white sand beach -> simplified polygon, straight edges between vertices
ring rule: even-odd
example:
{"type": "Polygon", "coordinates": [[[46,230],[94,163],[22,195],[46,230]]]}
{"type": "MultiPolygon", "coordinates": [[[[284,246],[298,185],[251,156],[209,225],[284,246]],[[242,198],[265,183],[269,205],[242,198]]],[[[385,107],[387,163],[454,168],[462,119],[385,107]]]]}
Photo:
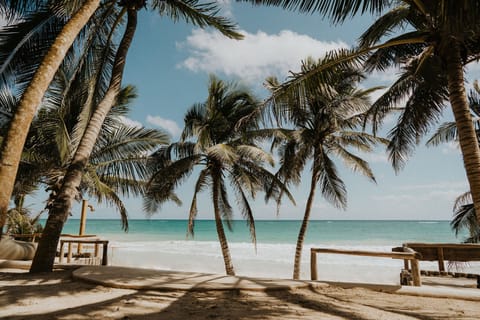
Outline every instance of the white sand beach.
{"type": "MultiPolygon", "coordinates": [[[[479,301],[447,297],[439,298],[375,291],[360,287],[344,288],[334,285],[323,284],[313,287],[264,291],[240,290],[188,290],[121,289],[72,279],[72,270],[56,271],[52,273],[35,275],[15,272],[11,269],[3,269],[0,276],[0,318],[5,319],[171,319],[477,319],[480,312],[480,305],[479,301]]],[[[135,282],[135,269],[130,269],[131,274],[126,273],[122,268],[104,267],[109,273],[109,277],[114,277],[116,271],[118,280],[131,276],[135,282]]],[[[145,276],[145,270],[138,269],[137,278],[146,281],[153,281],[151,270],[148,277],[145,276]]],[[[173,278],[162,280],[176,282],[173,278]]]]}

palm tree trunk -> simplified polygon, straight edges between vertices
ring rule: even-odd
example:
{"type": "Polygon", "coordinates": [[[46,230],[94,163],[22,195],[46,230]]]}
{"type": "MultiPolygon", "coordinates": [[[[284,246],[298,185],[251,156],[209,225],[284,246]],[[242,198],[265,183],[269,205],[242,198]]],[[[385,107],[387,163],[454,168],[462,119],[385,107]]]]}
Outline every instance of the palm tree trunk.
{"type": "Polygon", "coordinates": [[[464,165],[475,209],[477,221],[480,225],[480,151],[477,136],[473,125],[464,85],[464,74],[462,60],[458,46],[452,45],[447,51],[447,74],[448,80],[449,98],[456,123],[460,145],[463,156],[464,165]]]}
{"type": "Polygon", "coordinates": [[[18,105],[0,150],[0,181],[2,181],[2,188],[0,188],[0,237],[6,220],[6,216],[23,148],[32,120],[50,83],[77,35],[86,24],[99,5],[100,0],[88,0],[68,22],[57,37],[40,65],[24,93],[18,105]]]}
{"type": "Polygon", "coordinates": [[[40,272],[48,272],[52,271],[57,247],[61,232],[64,224],[68,217],[74,199],[78,192],[78,188],[82,179],[83,173],[88,161],[105,118],[110,110],[121,87],[121,82],[127,54],[135,33],[137,22],[137,13],[136,9],[128,9],[128,20],[126,29],[116,54],[109,87],[102,100],[95,110],[84,134],[76,151],[72,161],[68,168],[60,191],[52,206],[30,270],[31,273],[40,272]]]}
{"type": "Polygon", "coordinates": [[[293,279],[297,280],[300,278],[301,260],[303,245],[309,221],[312,206],[315,194],[317,180],[317,174],[313,171],[312,176],[310,190],[308,199],[306,204],[304,216],[302,223],[297,240],[295,255],[294,264],[293,279]]]}
{"type": "Polygon", "coordinates": [[[235,276],[235,273],[227,241],[222,221],[219,207],[218,203],[219,195],[219,185],[217,177],[213,177],[213,199],[214,211],[216,227],[218,238],[220,243],[225,266],[226,274],[231,276],[235,276]]]}

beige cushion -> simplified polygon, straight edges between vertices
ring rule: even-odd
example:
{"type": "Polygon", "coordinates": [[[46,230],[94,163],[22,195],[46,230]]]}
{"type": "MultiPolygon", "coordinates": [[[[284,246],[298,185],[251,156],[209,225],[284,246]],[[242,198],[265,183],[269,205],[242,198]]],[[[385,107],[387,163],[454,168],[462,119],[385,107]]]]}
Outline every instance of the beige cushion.
{"type": "Polygon", "coordinates": [[[0,259],[21,260],[29,260],[33,259],[35,253],[36,247],[35,243],[14,240],[5,236],[0,239],[0,259]]]}

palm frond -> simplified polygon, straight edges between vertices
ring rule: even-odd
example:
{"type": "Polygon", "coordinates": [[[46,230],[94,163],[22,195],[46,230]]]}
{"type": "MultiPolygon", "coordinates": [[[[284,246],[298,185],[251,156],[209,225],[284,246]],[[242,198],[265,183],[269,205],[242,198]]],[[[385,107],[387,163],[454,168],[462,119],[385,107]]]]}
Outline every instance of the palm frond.
{"type": "Polygon", "coordinates": [[[200,173],[196,183],[192,200],[189,213],[188,225],[187,232],[187,236],[189,235],[194,236],[194,225],[196,217],[198,212],[197,205],[197,195],[205,189],[211,181],[210,180],[209,169],[203,169],[200,173]]]}
{"type": "Polygon", "coordinates": [[[380,0],[358,0],[342,1],[320,0],[238,0],[236,1],[249,2],[258,5],[277,6],[289,10],[309,13],[313,13],[317,12],[330,18],[335,23],[340,23],[349,18],[359,14],[369,13],[373,15],[378,14],[390,6],[390,1],[380,0]]]}
{"type": "Polygon", "coordinates": [[[335,145],[332,150],[338,157],[344,161],[345,166],[349,168],[354,172],[359,172],[370,179],[371,181],[376,183],[376,180],[372,171],[368,163],[364,160],[350,152],[347,149],[343,148],[339,145],[335,145]]]}
{"type": "Polygon", "coordinates": [[[221,163],[229,163],[229,164],[234,162],[238,159],[238,155],[235,149],[231,146],[227,144],[216,144],[206,150],[207,157],[215,160],[221,163]]]}
{"type": "Polygon", "coordinates": [[[252,209],[246,196],[243,190],[242,185],[244,185],[242,182],[232,178],[232,185],[235,191],[237,198],[237,203],[240,207],[242,216],[246,220],[247,226],[249,229],[251,240],[254,245],[256,252],[257,248],[255,222],[252,209]]]}
{"type": "Polygon", "coordinates": [[[312,172],[318,172],[318,181],[323,197],[335,207],[345,209],[347,204],[347,193],[345,185],[341,178],[339,176],[336,167],[334,163],[327,155],[323,153],[319,159],[314,161],[312,172]]]}
{"type": "Polygon", "coordinates": [[[454,122],[446,122],[444,123],[443,123],[426,143],[426,146],[437,146],[443,143],[451,142],[457,140],[457,130],[456,123],[454,122]]]}
{"type": "Polygon", "coordinates": [[[410,11],[408,6],[400,5],[395,7],[375,20],[373,24],[361,35],[358,42],[360,47],[370,47],[378,43],[382,39],[394,33],[397,29],[405,27],[406,22],[406,18],[410,15],[410,11]]]}
{"type": "Polygon", "coordinates": [[[220,8],[215,2],[201,3],[197,0],[184,0],[180,1],[174,0],[152,0],[151,7],[162,15],[167,15],[175,22],[182,18],[186,22],[202,28],[207,27],[213,27],[226,36],[233,39],[242,39],[244,36],[238,33],[236,25],[226,18],[219,16],[220,8]]]}
{"type": "Polygon", "coordinates": [[[455,199],[453,210],[455,212],[459,210],[461,206],[467,205],[473,202],[472,199],[471,194],[470,192],[466,192],[462,194],[455,199]]]}
{"type": "Polygon", "coordinates": [[[91,193],[90,196],[96,196],[96,202],[101,203],[104,201],[116,207],[121,217],[122,224],[122,228],[126,231],[128,231],[128,214],[126,209],[121,199],[111,187],[101,181],[98,176],[94,175],[89,175],[91,181],[95,186],[94,190],[96,191],[95,194],[91,193]]]}

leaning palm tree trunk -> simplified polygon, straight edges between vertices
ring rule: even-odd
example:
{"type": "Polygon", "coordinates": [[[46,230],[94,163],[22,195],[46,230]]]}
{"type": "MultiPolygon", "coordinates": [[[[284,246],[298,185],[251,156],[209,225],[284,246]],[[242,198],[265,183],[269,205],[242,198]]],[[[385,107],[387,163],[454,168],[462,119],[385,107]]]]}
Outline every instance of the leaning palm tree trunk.
{"type": "Polygon", "coordinates": [[[460,52],[458,48],[449,48],[449,57],[447,61],[447,70],[449,97],[456,123],[460,146],[462,151],[464,164],[476,213],[477,220],[480,224],[480,151],[478,143],[478,139],[472,121],[464,85],[464,78],[462,62],[460,52]]]}
{"type": "Polygon", "coordinates": [[[99,5],[100,0],[88,0],[68,22],[57,37],[36,72],[21,99],[11,122],[0,151],[0,181],[2,181],[2,188],[0,188],[0,235],[2,234],[6,219],[9,202],[11,197],[21,155],[31,122],[42,99],[48,87],[65,56],[78,34],[88,21],[99,5]]]}
{"type": "Polygon", "coordinates": [[[62,186],[49,214],[42,236],[31,267],[30,272],[48,272],[52,271],[57,247],[61,232],[64,224],[67,218],[82,178],[83,171],[86,166],[106,116],[110,110],[121,87],[121,81],[125,64],[127,53],[135,33],[137,22],[137,13],[136,9],[128,9],[128,20],[126,29],[116,54],[109,87],[104,97],[95,110],[76,151],[71,163],[68,168],[62,186]]]}
{"type": "Polygon", "coordinates": [[[213,202],[215,219],[216,227],[218,238],[220,243],[225,266],[226,274],[231,276],[235,276],[235,273],[227,241],[222,221],[218,202],[219,196],[219,188],[217,179],[214,178],[213,193],[213,202]]]}
{"type": "Polygon", "coordinates": [[[294,264],[293,279],[297,280],[300,278],[301,260],[303,245],[309,221],[312,206],[315,194],[316,186],[317,181],[315,171],[312,175],[310,190],[306,205],[305,210],[303,221],[301,226],[297,240],[295,255],[294,264]]]}

